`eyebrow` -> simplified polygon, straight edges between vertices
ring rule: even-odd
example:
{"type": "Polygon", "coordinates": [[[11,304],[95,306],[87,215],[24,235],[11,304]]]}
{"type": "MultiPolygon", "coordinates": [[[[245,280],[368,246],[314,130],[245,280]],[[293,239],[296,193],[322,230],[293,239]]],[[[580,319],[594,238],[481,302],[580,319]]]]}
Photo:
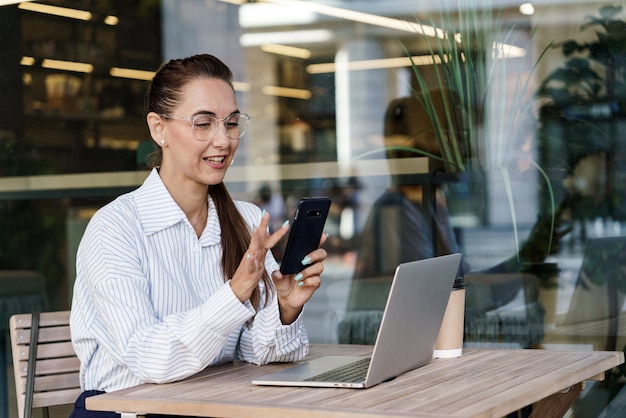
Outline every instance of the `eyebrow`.
{"type": "MultiPolygon", "coordinates": [[[[192,116],[201,115],[212,115],[217,117],[217,114],[211,111],[199,111],[197,112],[192,114],[192,116]]],[[[228,116],[239,114],[241,114],[240,110],[238,109],[232,112],[227,115],[228,116]]]]}

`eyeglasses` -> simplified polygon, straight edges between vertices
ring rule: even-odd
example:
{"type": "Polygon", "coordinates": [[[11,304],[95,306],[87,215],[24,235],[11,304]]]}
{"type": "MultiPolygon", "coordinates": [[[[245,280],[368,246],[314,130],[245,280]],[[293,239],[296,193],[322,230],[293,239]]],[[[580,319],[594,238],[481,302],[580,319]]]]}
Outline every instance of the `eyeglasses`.
{"type": "Polygon", "coordinates": [[[241,138],[247,130],[248,125],[251,115],[240,113],[233,113],[223,118],[219,118],[211,114],[201,114],[189,116],[161,115],[162,118],[183,120],[189,122],[192,128],[192,132],[196,140],[203,141],[210,140],[216,133],[219,126],[219,122],[223,122],[228,137],[233,140],[241,138]]]}

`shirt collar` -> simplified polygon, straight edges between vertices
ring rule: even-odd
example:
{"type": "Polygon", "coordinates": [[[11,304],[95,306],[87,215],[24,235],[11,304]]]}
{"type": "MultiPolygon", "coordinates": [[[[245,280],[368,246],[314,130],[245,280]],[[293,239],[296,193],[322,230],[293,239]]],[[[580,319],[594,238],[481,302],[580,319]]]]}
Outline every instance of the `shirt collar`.
{"type": "Polygon", "coordinates": [[[221,243],[221,229],[217,212],[213,199],[208,195],[208,215],[207,224],[200,239],[200,245],[205,246],[213,245],[221,243]]]}
{"type": "Polygon", "coordinates": [[[157,168],[153,168],[151,172],[142,185],[135,193],[135,199],[141,223],[146,234],[149,235],[164,229],[184,220],[185,215],[181,208],[175,202],[159,176],[157,168]]]}
{"type": "MultiPolygon", "coordinates": [[[[185,220],[186,216],[182,210],[174,200],[164,184],[158,172],[157,168],[153,168],[151,172],[141,187],[136,190],[135,197],[140,220],[147,236],[151,235],[174,225],[185,220]]],[[[211,197],[207,195],[208,203],[208,209],[209,215],[207,221],[207,225],[200,239],[200,245],[205,246],[215,244],[220,242],[221,236],[221,230],[215,205],[211,197]]]]}

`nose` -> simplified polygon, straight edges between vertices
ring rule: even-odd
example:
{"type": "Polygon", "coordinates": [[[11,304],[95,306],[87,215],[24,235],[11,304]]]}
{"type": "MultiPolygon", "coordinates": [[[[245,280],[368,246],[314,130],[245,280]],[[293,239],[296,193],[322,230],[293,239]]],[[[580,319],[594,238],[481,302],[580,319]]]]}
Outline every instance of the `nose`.
{"type": "Polygon", "coordinates": [[[217,125],[216,131],[212,139],[213,145],[220,148],[226,148],[230,143],[230,139],[227,132],[226,127],[226,123],[224,120],[220,120],[217,125]]]}

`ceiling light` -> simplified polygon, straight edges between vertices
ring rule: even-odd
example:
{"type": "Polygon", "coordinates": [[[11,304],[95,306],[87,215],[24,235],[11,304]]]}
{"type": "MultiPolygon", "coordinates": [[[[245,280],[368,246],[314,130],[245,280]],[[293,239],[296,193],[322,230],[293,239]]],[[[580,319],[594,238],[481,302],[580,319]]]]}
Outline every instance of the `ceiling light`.
{"type": "Polygon", "coordinates": [[[118,17],[111,15],[109,15],[104,18],[104,23],[108,25],[114,26],[118,24],[119,22],[119,21],[118,17]]]}
{"type": "Polygon", "coordinates": [[[93,70],[93,66],[92,64],[76,62],[56,60],[52,59],[44,59],[41,65],[44,68],[60,70],[69,71],[81,72],[86,73],[91,73],[93,70]]]}
{"type": "Polygon", "coordinates": [[[115,67],[110,68],[110,75],[114,77],[126,78],[142,80],[149,81],[153,78],[155,73],[154,71],[150,71],[131,69],[115,67]]]}
{"type": "Polygon", "coordinates": [[[526,56],[526,49],[513,45],[508,44],[494,43],[493,52],[494,58],[518,58],[526,56]]]}
{"type": "MultiPolygon", "coordinates": [[[[341,66],[349,71],[391,68],[408,67],[412,66],[411,58],[416,66],[438,64],[442,62],[439,56],[425,55],[421,56],[405,57],[394,58],[353,61],[345,63],[346,64],[341,66]]],[[[336,63],[323,63],[321,64],[312,64],[306,67],[306,71],[311,74],[330,73],[336,70],[336,63]]]]}
{"type": "Polygon", "coordinates": [[[285,97],[291,98],[302,99],[306,100],[311,98],[312,95],[310,91],[302,89],[288,88],[284,87],[272,86],[265,86],[262,88],[262,92],[267,95],[285,97]]]}
{"type": "Polygon", "coordinates": [[[34,65],[35,61],[34,57],[27,56],[23,56],[21,59],[20,64],[26,66],[30,66],[34,65]]]}
{"type": "MultiPolygon", "coordinates": [[[[442,57],[435,55],[421,55],[419,56],[405,57],[352,61],[342,64],[342,68],[349,71],[368,70],[392,68],[411,67],[413,64],[417,66],[440,64],[442,61],[442,57]]],[[[494,58],[509,58],[524,57],[527,51],[523,48],[508,44],[494,44],[493,54],[494,58]]],[[[310,74],[332,73],[336,71],[337,64],[333,63],[321,63],[319,64],[311,64],[306,67],[306,71],[310,74]]],[[[443,55],[443,61],[448,63],[450,56],[443,55]]],[[[463,55],[460,59],[464,60],[463,55]]]]}
{"type": "Polygon", "coordinates": [[[239,23],[243,29],[272,26],[273,27],[301,25],[309,25],[318,21],[318,15],[312,11],[299,8],[291,8],[287,10],[284,6],[267,3],[250,3],[240,8],[238,13],[239,17],[239,23]]]}
{"type": "Polygon", "coordinates": [[[82,20],[86,21],[91,19],[92,15],[90,12],[86,11],[62,7],[54,6],[31,2],[24,2],[19,4],[18,8],[25,10],[42,13],[71,18],[82,20]]]}
{"type": "Polygon", "coordinates": [[[322,29],[317,29],[315,30],[289,31],[279,32],[273,32],[251,33],[243,34],[240,38],[240,44],[245,47],[258,46],[265,44],[293,44],[327,42],[333,39],[333,35],[330,30],[322,29]]]}
{"type": "Polygon", "coordinates": [[[234,81],[232,84],[235,91],[245,92],[249,91],[250,87],[249,83],[239,82],[234,81]]]}
{"type": "MultiPolygon", "coordinates": [[[[115,67],[111,67],[109,74],[114,77],[134,79],[146,81],[151,81],[155,75],[155,71],[150,71],[115,67]]],[[[234,90],[239,91],[244,91],[244,92],[249,90],[249,84],[240,82],[233,82],[233,86],[234,90]]]]}
{"type": "Polygon", "coordinates": [[[532,3],[524,3],[519,6],[519,8],[520,12],[525,15],[533,15],[534,13],[534,5],[533,7],[532,3]]]}
{"type": "Polygon", "coordinates": [[[309,10],[324,15],[346,20],[378,26],[397,30],[410,32],[443,39],[445,35],[443,31],[434,27],[413,22],[397,19],[341,8],[326,5],[313,2],[298,0],[257,0],[261,2],[277,4],[288,6],[292,6],[300,11],[305,10],[309,10]]]}
{"type": "MultiPolygon", "coordinates": [[[[21,0],[0,0],[0,6],[3,6],[17,3],[21,3],[23,1],[21,0]]],[[[25,0],[27,1],[29,0],[25,0]]]]}
{"type": "Polygon", "coordinates": [[[311,54],[310,50],[302,48],[293,47],[284,45],[270,44],[265,44],[260,47],[262,51],[275,54],[289,56],[299,58],[306,59],[310,58],[311,54]]]}

